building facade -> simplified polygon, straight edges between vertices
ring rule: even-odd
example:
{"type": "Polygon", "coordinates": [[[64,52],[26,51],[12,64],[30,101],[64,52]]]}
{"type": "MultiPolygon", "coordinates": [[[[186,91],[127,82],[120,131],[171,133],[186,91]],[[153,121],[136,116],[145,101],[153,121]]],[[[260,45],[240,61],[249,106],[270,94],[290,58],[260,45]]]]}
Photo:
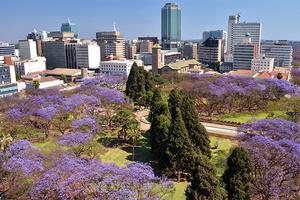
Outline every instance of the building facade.
{"type": "Polygon", "coordinates": [[[217,39],[209,38],[200,45],[199,46],[199,58],[200,62],[210,65],[210,64],[219,63],[222,61],[222,54],[223,56],[222,49],[222,41],[221,39],[217,39]]]}
{"type": "Polygon", "coordinates": [[[198,45],[195,43],[186,43],[185,45],[184,43],[183,52],[183,57],[186,59],[196,59],[197,61],[198,57],[198,45]]]}
{"type": "Polygon", "coordinates": [[[15,68],[16,74],[20,75],[18,76],[26,75],[30,73],[36,72],[40,72],[46,70],[46,58],[44,57],[37,57],[36,59],[20,61],[15,62],[15,68]]]}
{"type": "Polygon", "coordinates": [[[178,45],[178,42],[181,41],[181,10],[177,4],[175,3],[167,3],[161,10],[161,33],[162,39],[161,37],[162,44],[162,48],[165,50],[177,49],[178,45]]]}
{"type": "Polygon", "coordinates": [[[0,84],[14,83],[16,82],[16,78],[15,67],[12,65],[0,65],[0,84]]]}
{"type": "Polygon", "coordinates": [[[133,41],[127,41],[125,44],[125,58],[128,59],[133,59],[135,54],[137,53],[137,44],[133,41]]]}
{"type": "Polygon", "coordinates": [[[274,58],[268,58],[264,56],[263,56],[259,58],[256,58],[252,59],[251,68],[252,71],[260,72],[264,71],[271,72],[274,70],[274,58]]]}
{"type": "Polygon", "coordinates": [[[119,32],[115,30],[116,31],[106,32],[97,32],[96,35],[97,42],[100,47],[101,51],[101,60],[103,60],[107,57],[112,55],[118,58],[119,59],[125,58],[125,40],[121,32],[119,32]]]}
{"type": "Polygon", "coordinates": [[[79,45],[77,41],[68,41],[67,43],[66,41],[64,45],[65,49],[65,56],[66,64],[66,68],[72,69],[76,69],[78,68],[77,64],[77,60],[76,56],[77,46],[79,45]]]}
{"type": "Polygon", "coordinates": [[[102,73],[115,74],[119,74],[128,76],[132,67],[133,63],[136,62],[138,66],[143,66],[143,65],[142,61],[138,60],[113,60],[109,61],[101,61],[100,66],[100,72],[102,73]]]}
{"type": "Polygon", "coordinates": [[[158,74],[158,70],[163,66],[162,59],[162,55],[161,46],[158,44],[157,44],[153,46],[152,51],[152,73],[153,75],[157,75],[158,74]]]}
{"type": "Polygon", "coordinates": [[[250,38],[249,35],[245,35],[247,36],[244,38],[243,42],[234,46],[233,59],[233,69],[236,70],[251,70],[251,66],[252,62],[253,59],[258,57],[259,55],[259,45],[256,43],[252,43],[250,38]]]}
{"type": "Polygon", "coordinates": [[[0,56],[7,56],[12,55],[10,56],[15,56],[15,45],[10,44],[6,43],[1,43],[0,41],[0,56]]]}
{"type": "Polygon", "coordinates": [[[261,47],[261,53],[263,54],[267,57],[274,58],[274,66],[281,67],[290,67],[292,66],[293,56],[293,47],[290,45],[289,45],[287,41],[263,41],[261,47]]]}
{"type": "Polygon", "coordinates": [[[77,63],[77,68],[84,68],[95,69],[99,69],[100,61],[101,61],[100,52],[100,47],[95,43],[91,43],[87,44],[83,44],[77,45],[76,55],[77,63]]]}
{"type": "Polygon", "coordinates": [[[74,33],[74,37],[77,38],[78,38],[78,36],[77,25],[75,23],[71,23],[71,22],[69,18],[67,23],[63,23],[61,27],[61,33],[67,32],[74,33]]]}
{"type": "Polygon", "coordinates": [[[232,54],[234,50],[234,46],[242,42],[244,38],[247,33],[251,35],[252,43],[257,44],[260,46],[261,38],[261,24],[257,22],[240,22],[240,15],[236,15],[234,16],[229,16],[228,27],[228,31],[227,50],[227,54],[232,54]]]}
{"type": "Polygon", "coordinates": [[[66,66],[66,65],[65,46],[64,41],[48,41],[44,43],[43,48],[43,52],[46,59],[46,65],[47,69],[61,68],[65,68],[66,66]]]}
{"type": "Polygon", "coordinates": [[[27,39],[29,40],[20,40],[19,42],[19,46],[20,58],[23,59],[33,59],[37,57],[37,47],[36,42],[31,39],[27,39]]]}
{"type": "Polygon", "coordinates": [[[222,30],[217,30],[213,31],[207,31],[203,32],[203,38],[202,36],[203,41],[206,41],[208,38],[219,39],[223,40],[224,48],[224,53],[228,52],[227,51],[227,38],[228,36],[226,31],[222,30]]]}

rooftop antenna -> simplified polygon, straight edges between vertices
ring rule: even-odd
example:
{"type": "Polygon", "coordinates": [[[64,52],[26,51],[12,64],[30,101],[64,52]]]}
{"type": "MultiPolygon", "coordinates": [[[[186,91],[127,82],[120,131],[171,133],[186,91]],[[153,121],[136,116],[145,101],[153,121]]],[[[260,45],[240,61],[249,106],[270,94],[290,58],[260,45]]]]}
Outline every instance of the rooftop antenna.
{"type": "Polygon", "coordinates": [[[116,25],[114,21],[113,23],[113,28],[114,32],[117,32],[116,25]]]}

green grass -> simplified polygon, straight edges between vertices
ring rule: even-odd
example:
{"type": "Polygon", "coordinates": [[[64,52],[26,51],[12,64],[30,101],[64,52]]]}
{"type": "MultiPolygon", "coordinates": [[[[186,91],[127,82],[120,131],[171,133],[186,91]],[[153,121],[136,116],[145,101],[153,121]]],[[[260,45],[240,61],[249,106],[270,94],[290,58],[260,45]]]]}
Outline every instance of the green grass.
{"type": "Polygon", "coordinates": [[[242,113],[235,113],[222,116],[219,119],[222,121],[229,122],[242,123],[242,124],[247,122],[248,121],[252,119],[266,119],[269,115],[269,113],[265,112],[260,112],[250,113],[244,112],[242,113]]]}
{"type": "Polygon", "coordinates": [[[130,153],[127,152],[119,148],[107,148],[108,152],[107,152],[103,155],[100,156],[101,161],[108,163],[114,163],[118,165],[119,166],[124,166],[126,163],[131,162],[127,159],[129,155],[130,157],[130,153]]]}
{"type": "Polygon", "coordinates": [[[212,158],[211,160],[212,162],[215,166],[217,170],[217,175],[220,177],[223,173],[225,171],[226,165],[226,160],[229,155],[230,151],[230,149],[236,145],[236,142],[228,139],[218,137],[210,136],[211,144],[212,148],[217,142],[218,144],[218,148],[216,149],[212,149],[212,158]]]}
{"type": "Polygon", "coordinates": [[[175,183],[176,190],[174,195],[173,200],[182,200],[186,199],[185,195],[185,191],[187,187],[188,183],[186,182],[182,182],[178,183],[175,183]]]}
{"type": "Polygon", "coordinates": [[[67,147],[57,144],[55,140],[51,139],[45,142],[35,143],[33,143],[33,146],[37,147],[40,150],[46,153],[49,153],[55,150],[59,150],[64,151],[68,150],[68,147],[67,147]]]}

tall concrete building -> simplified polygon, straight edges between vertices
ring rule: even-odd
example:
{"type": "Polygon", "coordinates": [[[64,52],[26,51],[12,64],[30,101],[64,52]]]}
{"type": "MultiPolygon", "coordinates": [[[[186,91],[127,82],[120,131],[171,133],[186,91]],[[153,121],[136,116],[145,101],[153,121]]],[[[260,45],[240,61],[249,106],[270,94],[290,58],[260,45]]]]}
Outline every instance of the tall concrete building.
{"type": "Polygon", "coordinates": [[[235,15],[233,16],[229,16],[228,25],[228,31],[227,50],[227,54],[233,54],[234,50],[234,46],[242,42],[246,34],[249,33],[251,36],[252,43],[257,44],[260,46],[261,38],[261,24],[257,22],[240,22],[240,15],[235,15]]]}
{"type": "Polygon", "coordinates": [[[183,52],[183,57],[186,59],[196,59],[197,61],[198,57],[198,47],[196,43],[186,43],[185,45],[184,43],[183,52]]]}
{"type": "Polygon", "coordinates": [[[44,41],[48,39],[48,33],[45,31],[38,31],[34,29],[34,31],[29,33],[28,32],[27,38],[28,40],[31,39],[36,42],[37,55],[40,57],[43,56],[42,48],[43,42],[44,41]]]}
{"type": "Polygon", "coordinates": [[[228,52],[227,51],[227,40],[228,36],[226,31],[222,30],[215,30],[213,31],[207,31],[203,32],[202,40],[205,41],[209,38],[215,39],[219,39],[223,40],[224,48],[224,53],[228,52]]]}
{"type": "Polygon", "coordinates": [[[234,46],[233,59],[233,69],[236,70],[251,70],[252,60],[259,57],[259,45],[256,43],[252,43],[251,38],[249,34],[246,34],[246,36],[244,36],[244,40],[240,43],[234,46]]]}
{"type": "Polygon", "coordinates": [[[19,46],[20,58],[23,59],[33,59],[37,57],[37,49],[36,42],[31,39],[27,39],[29,40],[20,40],[19,42],[19,46]]]}
{"type": "Polygon", "coordinates": [[[46,65],[47,69],[61,68],[65,68],[66,66],[65,46],[65,45],[64,41],[48,41],[44,43],[43,47],[43,51],[44,55],[46,58],[46,65]]]}
{"type": "Polygon", "coordinates": [[[107,56],[111,56],[112,55],[120,59],[125,57],[125,40],[121,32],[117,31],[114,27],[115,30],[110,32],[97,32],[96,34],[96,38],[97,42],[100,47],[101,51],[101,60],[104,60],[107,56]]]}
{"type": "Polygon", "coordinates": [[[287,41],[281,40],[283,41],[263,41],[261,45],[261,53],[270,58],[274,58],[274,66],[279,67],[290,67],[292,66],[293,54],[293,48],[287,41]]]}
{"type": "Polygon", "coordinates": [[[181,40],[181,10],[177,4],[175,3],[167,3],[161,10],[161,35],[162,47],[164,50],[168,50],[177,49],[178,45],[178,42],[182,41],[181,40]]]}
{"type": "Polygon", "coordinates": [[[74,37],[77,38],[78,38],[77,24],[76,26],[76,24],[71,22],[69,18],[67,22],[68,23],[63,23],[61,27],[61,33],[67,32],[74,33],[74,37]]]}
{"type": "Polygon", "coordinates": [[[153,42],[149,40],[142,40],[144,41],[140,41],[139,44],[139,52],[152,52],[153,42]]]}
{"type": "Polygon", "coordinates": [[[152,71],[153,75],[157,75],[158,73],[158,69],[162,67],[163,63],[162,65],[162,55],[161,46],[159,44],[155,44],[152,49],[152,71]]]}
{"type": "Polygon", "coordinates": [[[0,42],[0,56],[15,56],[15,45],[11,44],[5,43],[0,42]]]}
{"type": "Polygon", "coordinates": [[[199,59],[202,63],[210,65],[211,64],[218,63],[222,61],[222,59],[223,51],[222,53],[223,47],[222,48],[223,44],[222,45],[223,40],[222,39],[218,39],[208,38],[207,40],[202,43],[199,47],[199,59]]]}
{"type": "Polygon", "coordinates": [[[137,52],[137,46],[136,42],[132,41],[127,41],[125,44],[125,58],[128,59],[133,59],[134,57],[137,52]]]}
{"type": "Polygon", "coordinates": [[[78,41],[66,41],[64,45],[65,49],[65,56],[66,64],[66,68],[75,69],[79,68],[77,66],[77,62],[76,55],[77,45],[79,45],[78,41]]]}
{"type": "Polygon", "coordinates": [[[100,65],[101,58],[100,57],[100,48],[96,43],[92,42],[91,43],[81,44],[77,45],[76,53],[77,67],[77,68],[81,68],[98,69],[100,65]]]}

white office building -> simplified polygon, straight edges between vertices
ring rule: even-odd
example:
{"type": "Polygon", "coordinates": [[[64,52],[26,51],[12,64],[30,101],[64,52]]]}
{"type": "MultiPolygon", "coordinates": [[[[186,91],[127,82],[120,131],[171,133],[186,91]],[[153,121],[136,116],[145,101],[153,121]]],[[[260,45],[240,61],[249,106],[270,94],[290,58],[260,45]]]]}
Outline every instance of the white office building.
{"type": "Polygon", "coordinates": [[[252,43],[260,45],[261,39],[261,24],[257,22],[240,22],[240,15],[237,15],[233,16],[229,16],[228,27],[228,31],[227,50],[227,54],[233,54],[234,50],[234,46],[241,43],[243,40],[245,36],[245,34],[249,33],[251,35],[252,43]]]}
{"type": "Polygon", "coordinates": [[[292,66],[293,54],[293,49],[291,45],[290,44],[289,46],[287,41],[263,41],[261,47],[261,53],[265,55],[267,57],[274,58],[274,66],[279,67],[290,67],[292,66]]]}
{"type": "Polygon", "coordinates": [[[143,62],[140,60],[112,60],[110,61],[102,61],[100,64],[100,72],[103,73],[116,74],[120,74],[128,76],[132,67],[133,63],[136,62],[138,66],[143,66],[143,62]]]}
{"type": "Polygon", "coordinates": [[[274,58],[268,58],[264,56],[263,56],[259,58],[256,58],[252,59],[251,65],[251,69],[252,71],[261,72],[265,71],[268,72],[272,72],[274,69],[274,58]]]}
{"type": "Polygon", "coordinates": [[[46,58],[44,57],[37,57],[34,59],[28,60],[24,60],[16,62],[15,63],[15,70],[18,75],[23,76],[21,75],[26,75],[30,73],[43,71],[46,70],[46,58]]]}
{"type": "Polygon", "coordinates": [[[15,83],[16,82],[16,78],[15,69],[13,65],[0,65],[0,85],[3,84],[11,83],[15,83]]]}
{"type": "Polygon", "coordinates": [[[98,69],[100,64],[101,58],[100,51],[100,47],[96,44],[98,43],[86,43],[88,44],[83,44],[77,45],[76,54],[77,64],[77,68],[81,68],[98,69]]]}
{"type": "Polygon", "coordinates": [[[15,56],[15,45],[10,44],[6,43],[0,42],[0,56],[15,56]]]}
{"type": "Polygon", "coordinates": [[[20,40],[19,43],[20,58],[23,59],[33,59],[37,57],[37,55],[36,42],[31,39],[27,39],[29,40],[20,40]]]}

